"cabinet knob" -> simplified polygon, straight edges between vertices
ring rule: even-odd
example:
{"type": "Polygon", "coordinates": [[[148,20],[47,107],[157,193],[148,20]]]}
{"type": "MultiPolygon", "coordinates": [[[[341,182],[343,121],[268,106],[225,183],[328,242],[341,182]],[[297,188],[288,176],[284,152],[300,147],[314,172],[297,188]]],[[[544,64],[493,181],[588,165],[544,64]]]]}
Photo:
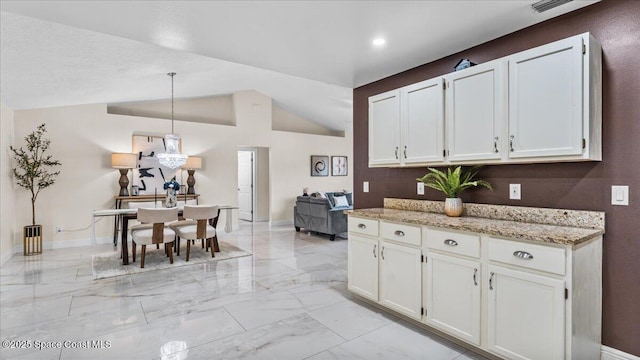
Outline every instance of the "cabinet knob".
{"type": "Polygon", "coordinates": [[[366,229],[366,225],[361,223],[356,226],[361,229],[366,229]]]}
{"type": "Polygon", "coordinates": [[[384,255],[384,245],[381,250],[381,256],[382,260],[385,260],[384,255]]]}
{"type": "Polygon", "coordinates": [[[477,275],[478,269],[476,268],[474,268],[473,278],[474,284],[474,286],[478,286],[477,279],[477,275]]]}
{"type": "Polygon", "coordinates": [[[404,158],[407,159],[407,147],[405,144],[403,152],[404,154],[404,158]]]}
{"type": "Polygon", "coordinates": [[[509,141],[510,147],[510,151],[513,152],[514,152],[513,143],[514,139],[514,135],[511,135],[510,138],[510,143],[509,141]]]}
{"type": "Polygon", "coordinates": [[[398,147],[395,147],[395,158],[398,159],[398,147]]]}
{"type": "Polygon", "coordinates": [[[377,244],[375,244],[373,248],[373,254],[374,258],[377,258],[376,250],[377,248],[377,244]]]}
{"type": "Polygon", "coordinates": [[[397,230],[393,233],[397,236],[405,236],[405,233],[404,232],[400,230],[397,230]]]}
{"type": "Polygon", "coordinates": [[[451,246],[456,246],[459,244],[454,240],[450,239],[446,239],[445,241],[444,239],[444,244],[451,246]]]}
{"type": "Polygon", "coordinates": [[[495,137],[494,142],[494,152],[497,153],[499,152],[497,144],[498,142],[498,140],[500,138],[496,137],[495,137]]]}
{"type": "Polygon", "coordinates": [[[516,251],[512,254],[516,257],[526,260],[530,260],[534,258],[533,255],[525,251],[516,251]]]}

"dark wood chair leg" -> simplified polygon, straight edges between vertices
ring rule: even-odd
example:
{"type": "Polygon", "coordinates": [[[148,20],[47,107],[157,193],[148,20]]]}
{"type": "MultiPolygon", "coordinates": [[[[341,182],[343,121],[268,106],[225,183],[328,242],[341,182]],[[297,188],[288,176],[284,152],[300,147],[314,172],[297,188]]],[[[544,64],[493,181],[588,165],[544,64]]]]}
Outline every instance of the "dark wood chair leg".
{"type": "Polygon", "coordinates": [[[174,243],[169,243],[167,244],[168,248],[169,256],[170,260],[170,264],[173,264],[173,253],[172,244],[174,243]]]}
{"type": "Polygon", "coordinates": [[[146,245],[141,245],[141,268],[144,268],[144,264],[146,251],[146,245]]]}
{"type": "Polygon", "coordinates": [[[211,244],[209,247],[211,248],[211,257],[216,257],[216,249],[214,245],[213,247],[213,238],[210,240],[208,240],[212,243],[211,244]]]}
{"type": "Polygon", "coordinates": [[[190,254],[190,251],[191,241],[187,240],[187,245],[186,262],[190,261],[189,260],[190,254]]]}
{"type": "Polygon", "coordinates": [[[176,244],[177,244],[176,247],[176,251],[178,257],[180,254],[180,237],[177,237],[176,244]]]}
{"type": "Polygon", "coordinates": [[[156,249],[159,249],[159,244],[156,244],[156,249]]]}
{"type": "Polygon", "coordinates": [[[213,243],[215,248],[215,252],[220,252],[219,244],[218,242],[217,233],[213,238],[213,243]]]}
{"type": "Polygon", "coordinates": [[[136,245],[135,241],[132,241],[132,250],[133,262],[135,262],[136,258],[136,245]]]}

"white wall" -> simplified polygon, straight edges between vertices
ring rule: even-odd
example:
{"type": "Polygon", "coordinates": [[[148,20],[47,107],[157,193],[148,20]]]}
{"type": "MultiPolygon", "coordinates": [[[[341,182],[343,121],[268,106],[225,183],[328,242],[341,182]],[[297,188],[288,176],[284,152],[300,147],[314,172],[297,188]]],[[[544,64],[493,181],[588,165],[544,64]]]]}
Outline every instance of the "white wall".
{"type": "Polygon", "coordinates": [[[8,260],[13,254],[15,224],[14,207],[15,203],[13,179],[11,175],[12,163],[12,157],[9,148],[13,143],[14,121],[14,111],[0,101],[0,265],[8,260]]]}
{"type": "MultiPolygon", "coordinates": [[[[110,168],[110,153],[115,152],[131,152],[131,136],[133,132],[165,133],[170,131],[170,124],[165,120],[106,114],[106,103],[55,108],[15,111],[15,139],[21,139],[41,123],[47,123],[48,137],[52,140],[50,149],[53,156],[62,162],[61,174],[56,184],[41,193],[37,203],[36,221],[43,225],[45,247],[61,247],[86,244],[90,236],[91,211],[113,207],[113,196],[118,193],[118,171],[110,168]],[[55,233],[55,226],[62,226],[67,232],[55,233]]],[[[237,205],[237,146],[270,147],[271,221],[276,224],[292,222],[292,208],[303,187],[329,191],[352,187],[352,177],[310,177],[310,155],[346,155],[352,158],[352,136],[338,137],[271,131],[271,99],[254,91],[245,91],[234,94],[237,127],[176,121],[175,132],[183,137],[183,152],[203,157],[203,169],[196,171],[196,190],[201,196],[201,203],[237,205]]],[[[28,194],[21,190],[16,197],[16,227],[29,223],[30,211],[28,194]]],[[[113,223],[110,217],[96,224],[97,237],[105,241],[110,241],[113,223]]]]}

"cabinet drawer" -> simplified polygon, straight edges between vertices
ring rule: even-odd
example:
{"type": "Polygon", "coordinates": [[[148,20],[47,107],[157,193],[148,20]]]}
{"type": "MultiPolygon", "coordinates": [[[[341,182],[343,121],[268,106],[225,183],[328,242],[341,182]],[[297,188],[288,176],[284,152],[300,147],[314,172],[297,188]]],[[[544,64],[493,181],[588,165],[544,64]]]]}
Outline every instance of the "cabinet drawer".
{"type": "Polygon", "coordinates": [[[450,231],[430,229],[425,229],[425,235],[426,243],[429,248],[455,254],[478,258],[480,257],[480,239],[479,235],[450,231]]]}
{"type": "Polygon", "coordinates": [[[379,224],[378,220],[359,218],[350,216],[348,220],[348,231],[350,232],[372,236],[377,237],[379,234],[379,228],[378,224],[379,224]]]}
{"type": "Polygon", "coordinates": [[[410,245],[421,246],[421,227],[401,224],[386,222],[382,222],[381,227],[381,234],[384,239],[386,239],[410,245]]]}
{"type": "Polygon", "coordinates": [[[488,252],[490,260],[533,269],[544,271],[561,275],[565,275],[565,249],[506,240],[491,238],[489,240],[489,250],[488,252]]]}

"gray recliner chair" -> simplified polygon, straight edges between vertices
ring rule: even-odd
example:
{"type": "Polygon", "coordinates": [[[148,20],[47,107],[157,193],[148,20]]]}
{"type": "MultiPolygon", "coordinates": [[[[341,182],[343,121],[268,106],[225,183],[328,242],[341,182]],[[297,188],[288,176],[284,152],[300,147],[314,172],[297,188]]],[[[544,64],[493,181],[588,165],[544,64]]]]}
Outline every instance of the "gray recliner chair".
{"type": "Polygon", "coordinates": [[[347,221],[348,217],[343,211],[353,209],[352,193],[347,194],[335,192],[331,193],[326,193],[327,198],[323,198],[307,196],[298,196],[294,210],[294,223],[295,229],[299,232],[301,228],[318,233],[328,234],[331,241],[335,240],[336,235],[342,233],[347,232],[347,221]]]}

